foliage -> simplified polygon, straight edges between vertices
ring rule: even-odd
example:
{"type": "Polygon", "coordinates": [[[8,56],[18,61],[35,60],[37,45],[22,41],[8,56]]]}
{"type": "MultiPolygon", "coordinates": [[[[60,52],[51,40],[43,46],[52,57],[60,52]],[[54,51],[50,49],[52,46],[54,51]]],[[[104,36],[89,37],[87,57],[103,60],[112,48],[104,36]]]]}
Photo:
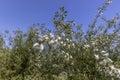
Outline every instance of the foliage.
{"type": "Polygon", "coordinates": [[[33,27],[29,28],[28,32],[23,32],[19,30],[14,31],[14,36],[10,36],[8,32],[7,35],[7,39],[8,37],[7,45],[5,45],[5,40],[4,36],[0,36],[0,67],[1,65],[0,72],[0,79],[3,80],[114,80],[112,79],[118,80],[120,77],[120,68],[119,70],[120,64],[120,55],[119,57],[120,49],[119,51],[120,45],[120,41],[119,36],[120,38],[119,32],[120,34],[119,23],[118,24],[117,21],[119,17],[117,16],[110,20],[104,19],[101,15],[106,7],[110,4],[111,0],[108,0],[100,9],[99,7],[99,11],[95,18],[95,19],[91,25],[89,25],[89,29],[85,32],[83,31],[82,26],[77,24],[73,21],[69,20],[66,20],[67,15],[67,11],[64,10],[64,6],[60,8],[60,11],[56,12],[53,20],[55,28],[53,32],[45,27],[44,25],[34,24],[33,27]],[[103,21],[105,21],[106,25],[105,26],[101,25],[97,26],[97,21],[99,17],[102,17],[103,21]]]}

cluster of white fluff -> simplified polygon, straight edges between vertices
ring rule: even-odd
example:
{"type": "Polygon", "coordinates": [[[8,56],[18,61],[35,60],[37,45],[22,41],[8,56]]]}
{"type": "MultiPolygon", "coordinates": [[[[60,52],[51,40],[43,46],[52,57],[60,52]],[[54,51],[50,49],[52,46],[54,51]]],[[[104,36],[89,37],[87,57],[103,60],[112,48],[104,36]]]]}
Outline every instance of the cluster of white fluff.
{"type": "MultiPolygon", "coordinates": [[[[50,46],[56,48],[57,46],[60,47],[58,46],[63,46],[68,48],[72,47],[75,48],[75,44],[72,42],[73,41],[67,38],[62,38],[65,37],[65,35],[62,35],[64,37],[61,37],[58,35],[53,35],[51,32],[50,34],[42,36],[39,36],[38,41],[39,42],[34,43],[33,48],[34,49],[40,50],[39,51],[42,55],[42,56],[46,54],[44,51],[48,51],[46,50],[50,48],[47,46],[50,46]]],[[[62,56],[66,59],[64,60],[68,61],[73,57],[71,55],[63,50],[59,53],[61,54],[62,54],[62,56]]]]}
{"type": "MultiPolygon", "coordinates": [[[[50,33],[51,34],[45,35],[42,37],[40,36],[38,39],[39,42],[36,42],[33,46],[33,48],[39,50],[40,54],[41,53],[45,50],[46,46],[45,42],[46,43],[47,43],[52,46],[62,46],[60,45],[67,47],[68,48],[72,47],[75,48],[75,44],[72,42],[73,41],[67,38],[63,40],[63,38],[57,35],[54,35],[50,33]],[[68,44],[69,43],[71,44],[68,44]]],[[[94,54],[94,55],[96,59],[97,60],[98,60],[100,65],[105,66],[106,72],[107,73],[112,76],[118,75],[117,76],[119,79],[120,77],[120,69],[117,68],[112,64],[106,67],[105,65],[110,63],[114,63],[113,62],[109,57],[109,53],[108,52],[104,50],[100,51],[98,50],[100,49],[96,48],[94,50],[95,52],[99,51],[102,56],[101,56],[98,54],[94,54]],[[105,57],[102,59],[101,61],[101,57],[105,57]]],[[[64,57],[65,59],[63,60],[67,61],[71,60],[73,57],[73,56],[69,54],[70,53],[64,51],[63,49],[60,54],[60,56],[64,57]]],[[[94,40],[91,45],[87,44],[83,45],[84,50],[85,49],[89,49],[91,46],[95,46],[96,44],[96,43],[94,40]]],[[[70,63],[73,64],[74,66],[74,63],[70,63]]]]}
{"type": "MultiPolygon", "coordinates": [[[[104,57],[103,60],[99,61],[99,64],[105,67],[106,73],[107,73],[112,76],[117,76],[115,77],[120,78],[120,69],[115,67],[113,64],[110,63],[113,63],[113,59],[112,61],[109,57],[109,53],[108,53],[104,50],[102,50],[101,53],[102,57],[104,57]],[[108,66],[106,66],[107,64],[108,66]],[[108,64],[109,64],[110,65],[108,65],[108,64]]],[[[100,58],[100,55],[95,54],[95,58],[98,60],[100,60],[101,56],[100,58]]]]}
{"type": "MultiPolygon", "coordinates": [[[[94,54],[96,60],[98,60],[100,65],[105,67],[105,69],[106,73],[112,76],[118,76],[116,77],[120,78],[120,69],[115,67],[112,63],[113,63],[113,60],[109,58],[109,53],[108,52],[104,50],[100,50],[97,48],[94,49],[95,52],[99,52],[101,54],[94,54]],[[108,66],[106,66],[107,64],[108,66]],[[110,65],[108,65],[108,64],[109,64],[110,65]]],[[[86,44],[82,47],[87,50],[88,48],[89,50],[89,48],[94,46],[94,48],[96,43],[94,40],[91,44],[93,45],[86,44]]]]}

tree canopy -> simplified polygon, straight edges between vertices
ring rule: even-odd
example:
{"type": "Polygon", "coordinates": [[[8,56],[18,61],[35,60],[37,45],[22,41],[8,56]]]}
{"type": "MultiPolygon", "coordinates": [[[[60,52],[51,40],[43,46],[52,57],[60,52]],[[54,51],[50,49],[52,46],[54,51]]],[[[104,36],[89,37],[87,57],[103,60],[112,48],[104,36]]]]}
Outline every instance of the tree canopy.
{"type": "Polygon", "coordinates": [[[81,24],[74,23],[76,22],[72,20],[67,20],[67,11],[63,8],[65,7],[61,7],[59,11],[55,12],[55,17],[54,15],[53,21],[55,29],[54,31],[49,30],[45,25],[35,24],[31,27],[29,29],[27,32],[24,32],[18,29],[19,30],[14,31],[14,36],[11,36],[7,30],[4,35],[0,35],[0,79],[3,80],[119,80],[120,78],[120,27],[120,23],[116,21],[118,21],[119,17],[118,15],[109,20],[108,20],[101,15],[107,7],[111,2],[111,0],[108,0],[108,1],[104,3],[102,7],[100,7],[98,13],[95,17],[94,21],[88,26],[88,30],[83,32],[83,28],[81,24]],[[102,25],[97,25],[98,19],[98,18],[102,19],[106,24],[102,25]]]}

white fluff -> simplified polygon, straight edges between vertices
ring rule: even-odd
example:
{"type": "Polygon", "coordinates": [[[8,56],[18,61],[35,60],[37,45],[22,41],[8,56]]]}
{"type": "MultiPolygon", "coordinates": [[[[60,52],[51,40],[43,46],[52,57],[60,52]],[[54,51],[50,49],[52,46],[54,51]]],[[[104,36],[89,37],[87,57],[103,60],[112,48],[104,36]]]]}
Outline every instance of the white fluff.
{"type": "Polygon", "coordinates": [[[43,44],[35,43],[33,46],[33,48],[39,50],[41,53],[44,49],[44,45],[43,44]]]}
{"type": "Polygon", "coordinates": [[[99,55],[95,55],[97,54],[94,55],[97,60],[99,59],[99,55]]]}
{"type": "Polygon", "coordinates": [[[104,65],[105,65],[110,62],[114,62],[109,58],[107,56],[107,58],[100,62],[99,63],[99,64],[104,65]]]}
{"type": "Polygon", "coordinates": [[[42,44],[40,44],[40,51],[41,53],[44,49],[44,45],[42,44]]]}
{"type": "Polygon", "coordinates": [[[89,48],[90,46],[91,45],[86,45],[88,44],[84,45],[84,48],[89,48]]]}
{"type": "Polygon", "coordinates": [[[33,46],[34,49],[36,47],[39,46],[39,43],[35,43],[33,46]]]}
{"type": "Polygon", "coordinates": [[[106,51],[102,50],[101,53],[106,53],[106,51]]]}
{"type": "Polygon", "coordinates": [[[51,32],[50,34],[50,37],[53,38],[54,38],[54,36],[51,32]]]}
{"type": "Polygon", "coordinates": [[[61,37],[58,36],[58,40],[61,40],[61,37]]]}
{"type": "Polygon", "coordinates": [[[104,53],[106,54],[102,54],[105,56],[109,56],[109,53],[104,53]]]}
{"type": "Polygon", "coordinates": [[[54,44],[56,42],[54,40],[50,40],[49,43],[50,44],[54,44]]]}

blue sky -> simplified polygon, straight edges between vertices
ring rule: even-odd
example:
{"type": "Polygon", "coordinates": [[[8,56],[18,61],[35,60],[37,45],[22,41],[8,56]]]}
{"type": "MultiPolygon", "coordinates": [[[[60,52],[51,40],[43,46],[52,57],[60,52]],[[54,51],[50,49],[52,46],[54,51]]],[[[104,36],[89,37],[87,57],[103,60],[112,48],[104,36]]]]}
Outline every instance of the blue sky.
{"type": "MultiPolygon", "coordinates": [[[[58,11],[61,6],[64,6],[67,11],[68,11],[68,15],[67,19],[74,20],[78,23],[84,25],[82,26],[86,28],[87,25],[93,21],[94,17],[97,13],[98,12],[97,8],[103,4],[106,0],[0,0],[0,31],[2,31],[6,30],[6,29],[11,31],[16,29],[19,28],[23,30],[27,30],[29,26],[30,26],[35,23],[41,23],[39,24],[45,23],[47,27],[51,28],[52,30],[53,26],[52,20],[55,12],[58,11]]],[[[115,13],[120,13],[120,0],[113,0],[112,4],[108,7],[104,14],[107,18],[111,18],[117,14],[115,13]]]]}

